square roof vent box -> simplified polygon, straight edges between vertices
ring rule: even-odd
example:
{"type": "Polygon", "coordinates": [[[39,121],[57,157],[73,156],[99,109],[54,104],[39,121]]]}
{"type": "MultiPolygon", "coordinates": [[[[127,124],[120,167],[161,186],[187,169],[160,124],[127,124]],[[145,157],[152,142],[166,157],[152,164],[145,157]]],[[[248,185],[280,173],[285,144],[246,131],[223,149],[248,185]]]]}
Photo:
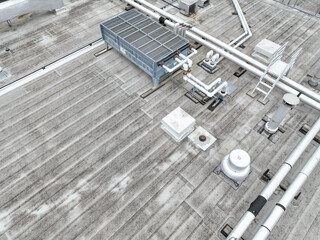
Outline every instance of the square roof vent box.
{"type": "Polygon", "coordinates": [[[198,1],[200,0],[180,0],[179,4],[180,12],[185,15],[188,16],[194,14],[198,11],[198,1]]]}
{"type": "Polygon", "coordinates": [[[176,142],[180,142],[181,141],[189,135],[193,130],[196,122],[195,119],[179,107],[178,107],[170,113],[165,117],[163,118],[161,122],[162,124],[161,128],[171,136],[176,142]]]}

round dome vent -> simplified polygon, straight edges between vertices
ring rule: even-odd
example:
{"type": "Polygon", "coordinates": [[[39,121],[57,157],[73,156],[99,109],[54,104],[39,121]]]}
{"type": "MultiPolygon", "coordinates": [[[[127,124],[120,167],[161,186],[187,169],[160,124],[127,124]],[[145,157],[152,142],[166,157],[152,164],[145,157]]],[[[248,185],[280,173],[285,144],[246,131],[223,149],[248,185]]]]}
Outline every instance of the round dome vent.
{"type": "Polygon", "coordinates": [[[223,173],[236,182],[241,181],[242,181],[249,175],[250,171],[250,167],[251,159],[248,153],[243,150],[239,149],[234,149],[231,153],[224,157],[224,158],[221,164],[221,169],[223,173]]]}

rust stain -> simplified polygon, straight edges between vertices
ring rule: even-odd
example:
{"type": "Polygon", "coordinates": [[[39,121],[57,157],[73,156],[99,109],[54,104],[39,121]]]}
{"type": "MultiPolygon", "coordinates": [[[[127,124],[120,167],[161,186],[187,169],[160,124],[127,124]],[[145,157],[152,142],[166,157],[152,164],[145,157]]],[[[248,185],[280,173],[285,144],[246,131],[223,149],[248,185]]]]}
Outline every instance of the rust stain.
{"type": "Polygon", "coordinates": [[[21,15],[17,18],[20,19],[27,16],[31,14],[32,13],[28,13],[21,15]]]}

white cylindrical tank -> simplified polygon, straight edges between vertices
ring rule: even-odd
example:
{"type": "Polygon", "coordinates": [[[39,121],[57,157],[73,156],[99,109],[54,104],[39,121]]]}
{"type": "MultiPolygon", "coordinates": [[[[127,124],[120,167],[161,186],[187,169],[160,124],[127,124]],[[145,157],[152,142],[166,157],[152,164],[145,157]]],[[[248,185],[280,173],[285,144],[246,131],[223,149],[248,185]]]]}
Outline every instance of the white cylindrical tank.
{"type": "Polygon", "coordinates": [[[250,167],[251,159],[249,155],[246,151],[240,149],[236,149],[231,152],[231,153],[224,157],[224,158],[221,164],[221,171],[230,178],[236,182],[241,181],[242,181],[249,175],[250,171],[250,167]]]}

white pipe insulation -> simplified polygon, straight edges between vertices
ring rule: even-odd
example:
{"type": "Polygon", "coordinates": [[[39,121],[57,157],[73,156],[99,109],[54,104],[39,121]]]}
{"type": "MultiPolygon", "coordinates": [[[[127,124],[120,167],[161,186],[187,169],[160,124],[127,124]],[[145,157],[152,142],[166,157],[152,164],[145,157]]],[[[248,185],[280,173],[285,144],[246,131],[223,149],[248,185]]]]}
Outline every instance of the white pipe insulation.
{"type": "Polygon", "coordinates": [[[208,61],[211,59],[214,53],[213,50],[210,50],[206,55],[206,56],[205,60],[208,61]]]}
{"type": "MultiPolygon", "coordinates": [[[[245,18],[242,10],[237,0],[232,0],[235,8],[239,17],[241,24],[245,32],[241,35],[235,39],[231,42],[228,44],[231,46],[235,44],[236,45],[232,47],[234,48],[236,48],[238,47],[250,38],[252,37],[252,33],[248,24],[245,18]]],[[[220,57],[217,61],[217,63],[218,63],[224,59],[224,57],[220,57]]],[[[211,52],[213,56],[213,51],[211,50],[208,54],[211,52]]]]}
{"type": "MultiPolygon", "coordinates": [[[[239,4],[238,0],[232,0],[235,8],[239,17],[241,24],[245,32],[242,35],[235,39],[230,43],[228,44],[231,46],[236,43],[236,45],[232,47],[234,48],[237,48],[250,38],[252,37],[252,33],[248,24],[245,18],[242,10],[240,5],[239,4]]],[[[225,58],[223,57],[222,56],[219,60],[219,62],[225,58]]]]}
{"type": "Polygon", "coordinates": [[[240,239],[246,230],[264,206],[268,200],[284,179],[300,157],[307,147],[311,142],[320,130],[320,117],[314,124],[310,130],[291,153],[287,159],[268,183],[257,198],[253,201],[247,211],[242,217],[231,233],[229,235],[227,239],[230,240],[233,238],[240,239]]]}
{"type": "MultiPolygon", "coordinates": [[[[200,84],[201,81],[194,77],[192,74],[189,73],[185,75],[184,74],[183,79],[191,84],[202,92],[206,94],[208,97],[212,97],[221,90],[227,87],[227,83],[226,81],[221,84],[216,88],[212,91],[210,91],[205,88],[201,85],[200,84]]],[[[213,82],[213,83],[222,81],[220,80],[222,79],[218,79],[213,82]]]]}
{"type": "MultiPolygon", "coordinates": [[[[186,36],[198,42],[223,56],[228,59],[238,64],[238,65],[260,77],[262,76],[267,66],[227,44],[194,27],[193,27],[186,31],[186,36]]],[[[286,77],[283,77],[276,85],[280,88],[285,91],[296,95],[300,94],[299,97],[302,101],[315,108],[320,110],[320,95],[313,91],[305,87],[286,77]]],[[[158,19],[162,18],[165,24],[173,28],[174,28],[175,23],[165,19],[159,15],[154,12],[155,11],[164,16],[178,23],[183,23],[183,20],[180,19],[157,7],[143,0],[135,0],[136,2],[132,0],[124,0],[124,1],[138,9],[144,12],[150,16],[158,19]],[[141,4],[153,10],[153,11],[150,10],[140,5],[141,4]]],[[[268,75],[266,75],[265,78],[268,82],[274,83],[274,79],[268,75]]]]}
{"type": "Polygon", "coordinates": [[[255,235],[252,240],[265,240],[270,234],[273,229],[276,225],[287,208],[307,180],[309,176],[317,166],[320,160],[320,146],[318,148],[291,184],[282,197],[271,212],[270,214],[261,226],[258,231],[255,235]]]}
{"type": "Polygon", "coordinates": [[[192,61],[189,59],[196,54],[197,54],[197,50],[193,48],[191,48],[191,54],[190,54],[187,56],[185,56],[182,54],[177,55],[177,58],[175,58],[175,62],[176,61],[179,63],[172,68],[170,68],[165,65],[161,66],[168,72],[171,73],[177,70],[183,66],[186,62],[191,68],[192,64],[192,61]],[[183,60],[180,60],[179,57],[183,58],[183,60]]]}
{"type": "MultiPolygon", "coordinates": [[[[241,24],[242,25],[245,32],[242,35],[235,39],[230,43],[228,44],[231,46],[234,44],[233,48],[237,48],[250,38],[252,37],[252,33],[248,24],[245,18],[242,10],[239,4],[238,0],[233,0],[233,3],[239,17],[241,24]]],[[[218,63],[224,59],[224,57],[220,57],[218,61],[216,62],[218,63]]]]}
{"type": "MultiPolygon", "coordinates": [[[[208,91],[212,90],[216,85],[221,83],[221,78],[219,78],[212,82],[211,84],[207,85],[197,78],[190,73],[189,73],[184,76],[188,78],[189,78],[188,81],[190,83],[194,85],[193,82],[191,83],[190,80],[193,81],[199,85],[203,88],[207,90],[208,91]]],[[[186,65],[184,65],[184,70],[186,73],[189,69],[190,68],[186,65]]],[[[185,77],[184,80],[186,80],[185,77]]],[[[212,97],[211,95],[210,97],[212,97]]]]}

